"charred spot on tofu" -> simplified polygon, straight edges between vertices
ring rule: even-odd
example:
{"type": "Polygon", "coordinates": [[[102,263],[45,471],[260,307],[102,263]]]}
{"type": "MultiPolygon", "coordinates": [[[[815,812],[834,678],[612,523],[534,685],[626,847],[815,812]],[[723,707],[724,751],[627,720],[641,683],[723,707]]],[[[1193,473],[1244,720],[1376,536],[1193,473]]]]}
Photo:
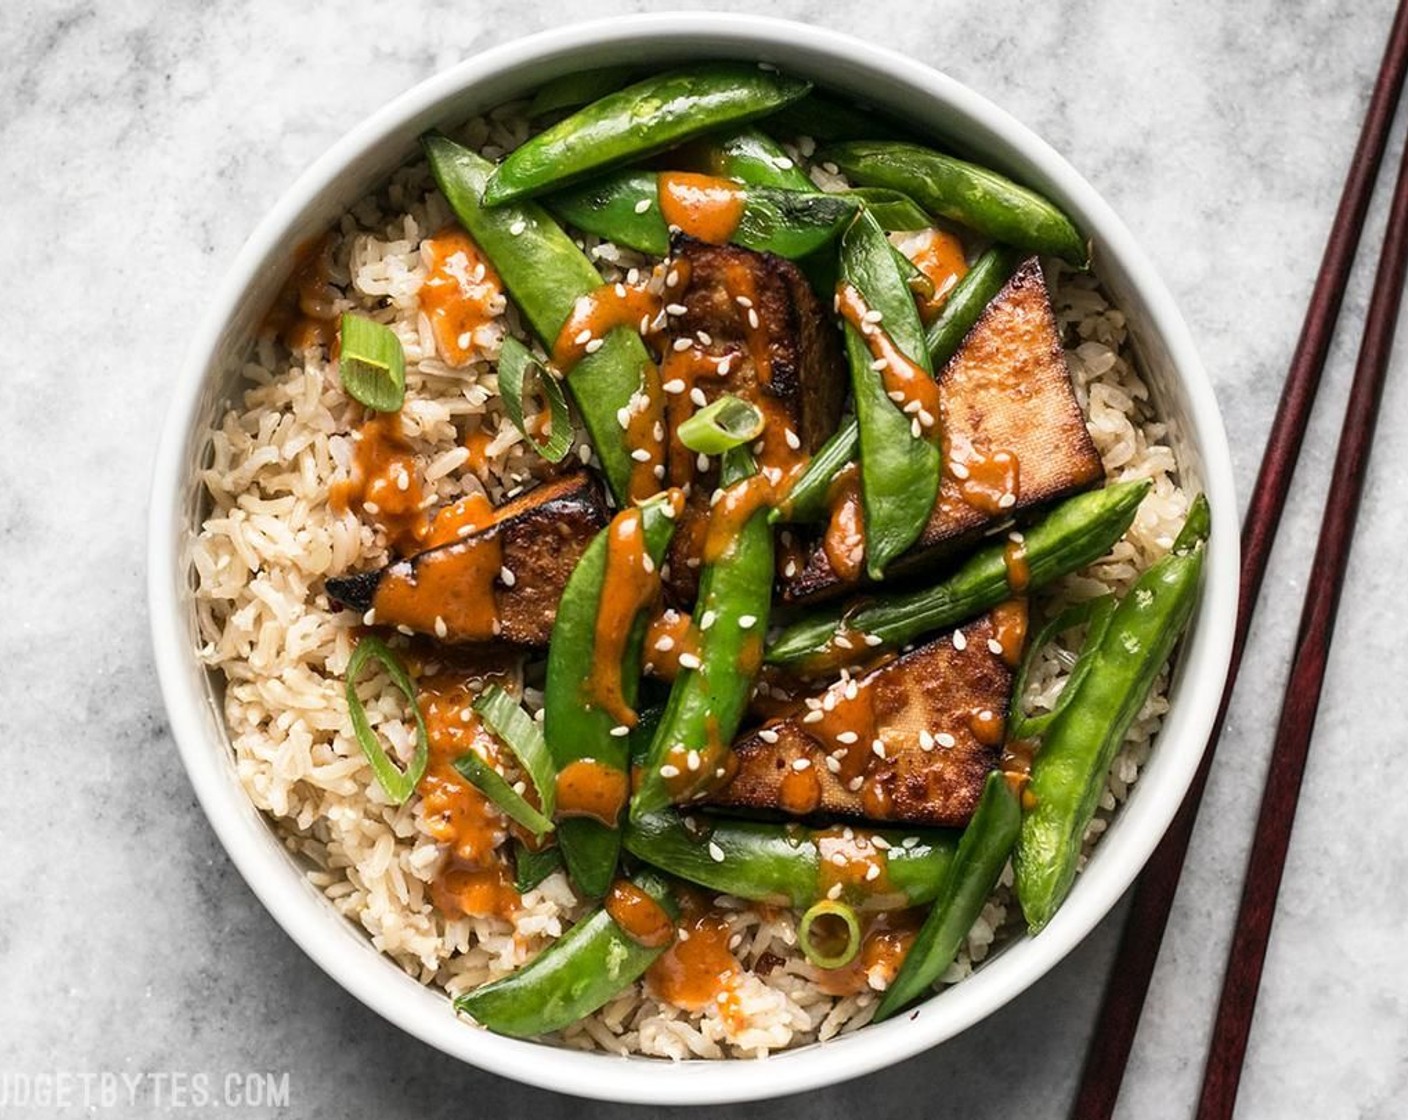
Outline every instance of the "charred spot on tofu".
{"type": "MultiPolygon", "coordinates": [[[[980,317],[951,361],[938,373],[943,439],[943,471],[938,498],[927,524],[915,545],[892,565],[890,575],[901,575],[929,566],[1007,520],[1094,485],[1103,477],[1103,468],[1075,395],[1040,264],[1034,256],[1021,266],[980,317]]],[[[860,517],[858,487],[837,487],[829,530],[780,556],[780,591],[787,602],[814,601],[842,592],[859,577],[860,565],[838,564],[838,557],[854,550],[838,544],[842,537],[852,538],[860,517]]]]}
{"type": "Polygon", "coordinates": [[[959,629],[857,675],[844,676],[785,716],[771,720],[733,745],[737,768],[729,783],[707,799],[715,806],[807,816],[821,814],[918,825],[959,827],[967,823],[976,806],[987,774],[999,765],[1014,675],[1010,650],[1004,650],[998,622],[987,614],[959,629]]]}
{"type": "Polygon", "coordinates": [[[700,407],[728,393],[746,400],[762,411],[766,422],[757,453],[759,469],[786,472],[796,468],[831,435],[839,421],[847,383],[837,332],[802,273],[789,260],[731,245],[711,245],[682,236],[675,239],[674,256],[685,284],[675,297],[662,350],[661,374],[669,439],[667,458],[670,485],[690,486],[691,497],[670,552],[671,588],[679,602],[690,603],[696,592],[701,536],[718,474],[713,463],[699,458],[675,438],[679,425],[700,407]]]}
{"type": "Polygon", "coordinates": [[[526,646],[545,646],[550,638],[558,602],[572,570],[594,536],[609,520],[600,485],[590,473],[579,471],[540,485],[493,511],[486,525],[472,526],[458,538],[377,570],[327,580],[328,595],[342,606],[371,614],[371,623],[430,635],[448,643],[499,641],[526,646]]]}

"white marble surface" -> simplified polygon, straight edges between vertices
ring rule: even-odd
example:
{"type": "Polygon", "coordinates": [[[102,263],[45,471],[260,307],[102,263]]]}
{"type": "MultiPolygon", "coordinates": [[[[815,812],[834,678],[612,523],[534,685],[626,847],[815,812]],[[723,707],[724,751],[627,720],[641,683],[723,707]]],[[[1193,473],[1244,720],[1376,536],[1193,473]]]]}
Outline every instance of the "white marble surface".
{"type": "MultiPolygon", "coordinates": [[[[318,972],[265,914],[228,863],[196,805],[175,753],[153,677],[141,587],[150,451],[188,329],[248,231],[296,174],[365,113],[434,71],[495,42],[585,15],[645,10],[649,2],[411,2],[162,4],[155,1],[45,3],[6,0],[0,15],[0,245],[5,246],[0,461],[0,680],[9,713],[3,750],[11,791],[0,834],[0,1073],[289,1071],[293,1116],[609,1116],[625,1111],[552,1097],[455,1064],[382,1023],[318,972]]],[[[974,85],[1051,139],[1107,196],[1151,252],[1187,315],[1222,398],[1244,494],[1249,487],[1390,19],[1388,2],[1130,4],[1109,0],[927,4],[870,0],[863,13],[814,0],[739,0],[705,7],[786,15],[894,44],[974,85]]],[[[1397,581],[1408,521],[1396,482],[1408,469],[1408,385],[1391,385],[1248,1059],[1239,1116],[1400,1117],[1408,1113],[1408,972],[1404,960],[1407,805],[1401,795],[1405,600],[1397,581]]],[[[1361,262],[1263,607],[1157,973],[1121,1106],[1123,1118],[1187,1116],[1194,1096],[1275,713],[1371,270],[1361,262]]],[[[738,1108],[737,1116],[1058,1117],[1066,1112],[1118,930],[1113,918],[1035,989],[956,1041],[884,1074],[784,1103],[738,1108]]]]}

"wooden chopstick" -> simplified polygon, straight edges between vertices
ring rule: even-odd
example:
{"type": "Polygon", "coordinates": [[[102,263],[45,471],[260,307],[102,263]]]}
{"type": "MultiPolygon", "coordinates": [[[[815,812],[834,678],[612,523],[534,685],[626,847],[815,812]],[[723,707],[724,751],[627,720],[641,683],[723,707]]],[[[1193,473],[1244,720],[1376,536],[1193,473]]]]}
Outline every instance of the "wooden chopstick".
{"type": "Polygon", "coordinates": [[[1408,71],[1408,0],[1400,0],[1381,65],[1273,423],[1243,527],[1239,607],[1228,677],[1204,757],[1178,814],[1138,880],[1071,1114],[1079,1120],[1107,1120],[1113,1113],[1231,695],[1270,554],[1316,395],[1395,111],[1408,71]]]}
{"type": "Polygon", "coordinates": [[[1284,699],[1255,832],[1206,1067],[1198,1113],[1199,1120],[1231,1120],[1299,794],[1310,746],[1387,372],[1408,269],[1408,147],[1405,143],[1357,364],[1346,410],[1284,699]]]}

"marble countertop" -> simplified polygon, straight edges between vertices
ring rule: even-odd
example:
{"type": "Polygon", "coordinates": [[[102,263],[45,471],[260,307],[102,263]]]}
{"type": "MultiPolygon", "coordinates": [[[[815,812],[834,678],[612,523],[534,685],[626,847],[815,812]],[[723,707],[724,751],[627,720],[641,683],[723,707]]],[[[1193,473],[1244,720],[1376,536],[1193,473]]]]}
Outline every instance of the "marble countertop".
{"type": "MultiPolygon", "coordinates": [[[[587,13],[556,0],[349,2],[332,9],[259,0],[199,5],[38,1],[0,9],[0,242],[7,250],[0,323],[11,348],[0,383],[6,435],[0,442],[0,655],[7,708],[5,759],[15,783],[0,833],[0,1114],[78,1114],[62,1108],[5,1109],[5,1078],[46,1073],[288,1072],[293,1116],[611,1116],[641,1112],[553,1097],[455,1063],[388,1026],[317,971],[255,901],[202,817],[176,756],[154,677],[143,600],[145,514],[152,448],[189,329],[246,235],[293,178],[343,132],[394,94],[480,48],[587,13]]],[[[790,16],[899,46],[989,95],[1044,135],[1096,184],[1147,247],[1187,316],[1223,403],[1243,494],[1248,492],[1391,18],[1388,0],[1131,5],[1110,0],[969,4],[872,1],[860,18],[817,0],[683,5],[790,16]]],[[[1408,973],[1403,964],[1408,805],[1400,795],[1402,641],[1408,606],[1384,560],[1408,540],[1408,513],[1392,481],[1408,472],[1408,383],[1390,382],[1353,564],[1247,1060],[1239,1116],[1401,1117],[1408,1108],[1408,973]]],[[[1121,1117],[1186,1117],[1195,1094],[1271,734],[1373,265],[1358,265],[1303,463],[1130,1067],[1121,1117]]],[[[743,1117],[1061,1117],[1067,1110],[1119,930],[1120,909],[1042,983],[960,1038],[883,1074],[789,1101],[722,1111],[743,1117]]],[[[645,0],[597,0],[591,15],[656,8],[645,0]]],[[[162,1112],[152,1095],[110,1116],[162,1112]]],[[[1379,198],[1368,223],[1375,241],[1385,213],[1379,198]]]]}

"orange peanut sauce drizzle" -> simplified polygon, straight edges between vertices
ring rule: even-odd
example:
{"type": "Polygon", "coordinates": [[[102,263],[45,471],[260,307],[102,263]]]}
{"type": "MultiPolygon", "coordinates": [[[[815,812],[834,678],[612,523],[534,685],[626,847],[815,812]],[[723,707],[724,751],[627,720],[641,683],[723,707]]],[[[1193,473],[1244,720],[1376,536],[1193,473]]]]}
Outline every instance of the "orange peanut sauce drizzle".
{"type": "Polygon", "coordinates": [[[643,645],[645,662],[644,671],[666,682],[673,682],[682,667],[681,659],[698,661],[698,635],[689,613],[672,608],[666,608],[652,616],[648,624],[643,645]]]}
{"type": "Polygon", "coordinates": [[[869,308],[859,290],[843,281],[837,288],[836,308],[846,322],[861,334],[874,363],[884,363],[880,371],[883,386],[891,401],[917,425],[919,433],[930,439],[937,439],[941,408],[938,384],[933,376],[905,353],[874,317],[877,313],[869,308]]]}
{"type": "Polygon", "coordinates": [[[329,503],[335,513],[349,511],[372,518],[372,523],[384,533],[391,548],[402,555],[421,551],[432,529],[412,447],[403,435],[400,413],[372,413],[354,435],[353,464],[350,479],[330,486],[329,503]]]}
{"type": "Polygon", "coordinates": [[[864,567],[866,537],[858,467],[854,462],[846,465],[833,479],[828,490],[829,518],[822,539],[822,546],[830,567],[841,580],[847,583],[858,582],[864,567]]]}
{"type": "Polygon", "coordinates": [[[850,963],[836,969],[815,969],[817,987],[828,995],[837,996],[857,995],[870,990],[884,990],[892,983],[915,940],[922,922],[920,914],[913,910],[894,910],[862,916],[863,931],[860,949],[850,963]]]}
{"type": "Polygon", "coordinates": [[[454,769],[453,760],[473,750],[492,764],[498,759],[498,744],[484,729],[471,705],[480,691],[496,674],[477,669],[470,672],[447,670],[422,677],[418,682],[417,701],[425,721],[429,748],[427,769],[417,785],[423,822],[428,834],[447,849],[446,861],[431,884],[432,901],[445,915],[511,918],[522,904],[512,884],[512,873],[501,847],[513,830],[511,824],[490,801],[454,769]]]}
{"type": "MultiPolygon", "coordinates": [[[[646,549],[643,515],[639,508],[629,508],[618,513],[607,528],[607,546],[600,601],[594,629],[593,665],[584,687],[584,702],[605,711],[620,725],[633,728],[637,719],[635,711],[623,700],[621,670],[627,642],[637,615],[658,600],[661,587],[661,573],[646,549]]],[[[667,499],[673,516],[677,517],[683,507],[684,499],[682,492],[672,490],[667,499]]]]}
{"type": "Polygon", "coordinates": [[[955,235],[939,229],[931,228],[907,235],[900,243],[901,250],[930,283],[932,293],[920,296],[916,300],[921,320],[926,326],[938,318],[953,289],[968,271],[963,245],[955,235]]]}
{"type": "Polygon", "coordinates": [[[713,244],[727,243],[737,229],[746,208],[746,194],[739,184],[727,179],[690,172],[664,172],[657,177],[660,212],[667,224],[698,240],[713,244]]]}
{"type": "Polygon", "coordinates": [[[743,967],[730,948],[732,933],[724,915],[691,894],[686,896],[675,942],[650,967],[646,975],[647,988],[656,998],[687,1011],[698,1012],[715,1005],[726,1025],[736,1030],[745,1022],[736,987],[743,973],[743,967]]]}
{"type": "Polygon", "coordinates": [[[293,352],[300,353],[318,344],[328,348],[332,357],[337,339],[339,318],[334,305],[340,294],[332,283],[332,248],[336,240],[331,231],[319,237],[305,241],[294,250],[294,269],[281,288],[261,325],[262,332],[275,338],[293,352]]]}
{"type": "Polygon", "coordinates": [[[618,879],[612,884],[604,904],[607,912],[624,933],[639,945],[648,948],[658,948],[670,944],[676,937],[675,922],[668,912],[649,893],[628,880],[618,879]]]}
{"type": "Polygon", "coordinates": [[[452,366],[464,365],[476,352],[476,335],[503,311],[504,299],[501,281],[468,234],[457,225],[450,225],[422,243],[421,253],[427,272],[419,293],[420,308],[427,316],[439,354],[452,366]]]}
{"type": "Polygon", "coordinates": [[[555,816],[559,819],[582,817],[593,819],[610,828],[618,827],[621,813],[630,794],[629,777],[623,769],[595,759],[586,758],[571,761],[558,772],[555,783],[555,816]]]}

